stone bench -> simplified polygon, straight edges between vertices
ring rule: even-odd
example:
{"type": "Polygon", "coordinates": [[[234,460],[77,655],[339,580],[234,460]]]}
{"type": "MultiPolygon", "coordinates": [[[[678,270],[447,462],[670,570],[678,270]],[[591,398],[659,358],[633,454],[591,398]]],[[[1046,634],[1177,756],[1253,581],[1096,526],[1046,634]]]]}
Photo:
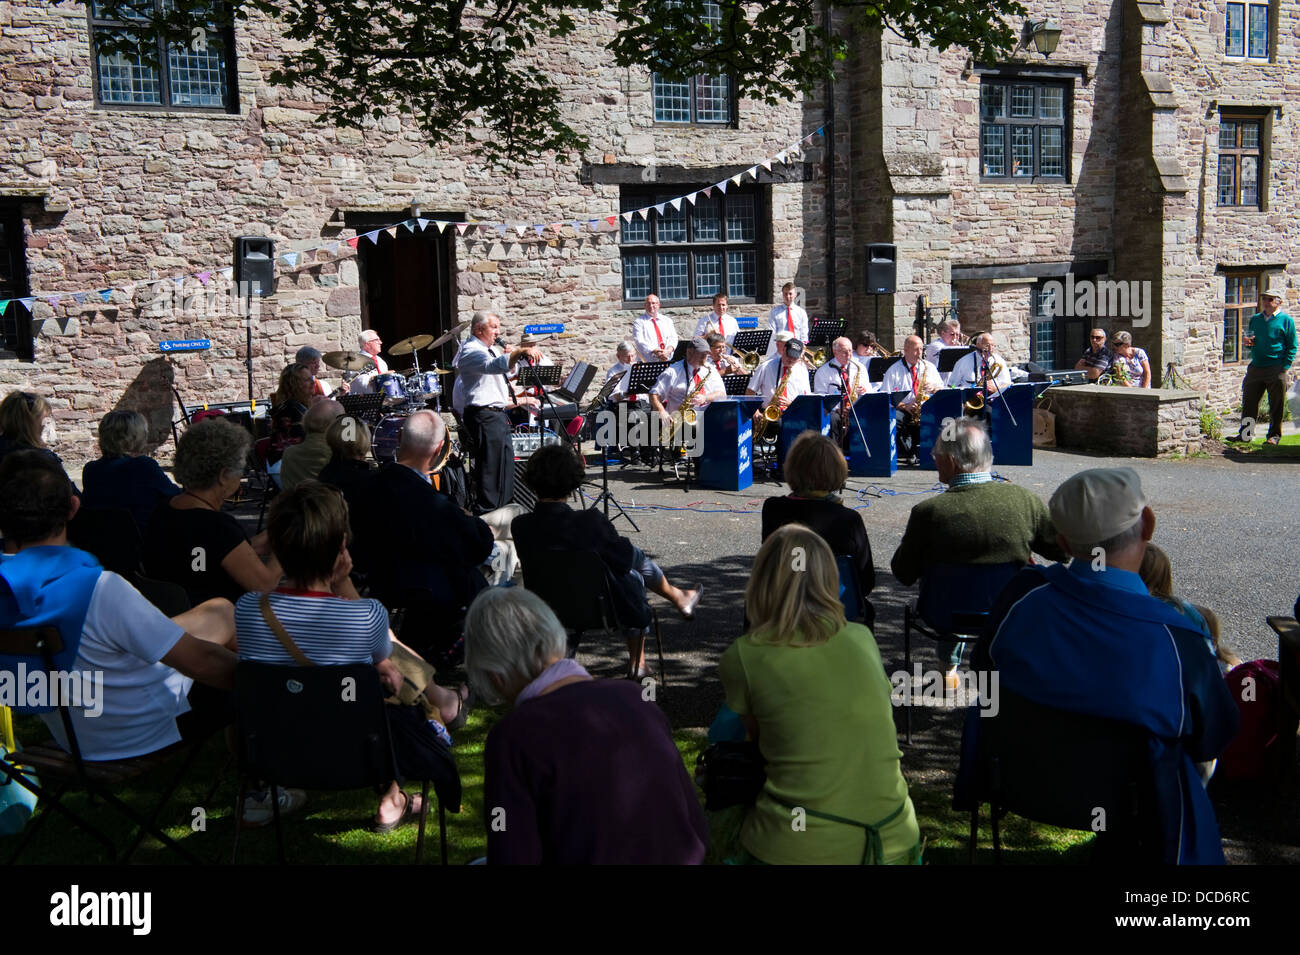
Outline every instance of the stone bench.
{"type": "Polygon", "coordinates": [[[1054,414],[1057,447],[1119,456],[1156,457],[1184,454],[1199,447],[1200,419],[1203,397],[1200,393],[1188,390],[1145,389],[1096,385],[1053,387],[1045,395],[1051,399],[1050,409],[1054,414]]]}

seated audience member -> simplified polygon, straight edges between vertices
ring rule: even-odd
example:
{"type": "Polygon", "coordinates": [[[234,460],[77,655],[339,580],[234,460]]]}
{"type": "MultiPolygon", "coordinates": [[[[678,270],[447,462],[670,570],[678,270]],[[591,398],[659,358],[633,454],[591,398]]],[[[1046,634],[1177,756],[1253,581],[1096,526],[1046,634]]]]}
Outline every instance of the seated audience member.
{"type": "Polygon", "coordinates": [[[84,490],[82,504],[88,508],[121,508],[130,512],[137,525],[143,531],[159,502],[180,493],[181,489],[169,480],[157,462],[146,453],[148,438],[146,419],[137,411],[112,411],[103,417],[98,429],[101,458],[87,463],[83,471],[84,490]]]}
{"type": "Polygon", "coordinates": [[[315,479],[332,457],[332,451],[326,439],[326,432],[335,420],[345,413],[341,404],[331,399],[318,399],[308,410],[302,420],[304,440],[285,449],[280,472],[281,487],[285,490],[290,490],[302,481],[315,479]]]}
{"type": "Polygon", "coordinates": [[[1115,357],[1114,352],[1106,345],[1106,334],[1104,330],[1099,328],[1093,328],[1090,333],[1090,344],[1074,367],[1078,370],[1086,370],[1089,382],[1095,382],[1104,374],[1108,372],[1115,357]]]}
{"type": "Polygon", "coordinates": [[[1150,594],[1168,604],[1188,618],[1193,626],[1205,631],[1212,650],[1215,646],[1208,622],[1195,605],[1175,595],[1172,577],[1172,565],[1168,556],[1159,545],[1148,544],[1138,572],[1150,594]]]}
{"type": "MultiPolygon", "coordinates": [[[[998,671],[999,687],[1043,706],[1136,724],[1148,732],[1159,834],[1165,863],[1222,864],[1224,860],[1214,812],[1195,765],[1215,758],[1238,733],[1238,711],[1212,656],[1205,651],[1204,635],[1179,612],[1149,594],[1138,572],[1156,520],[1132,468],[1083,470],[1063,483],[1051,497],[1050,510],[1060,546],[1075,558],[1070,564],[1026,568],[1000,595],[974,657],[979,670],[998,671]]],[[[976,743],[980,718],[976,715],[966,743],[976,743]]],[[[962,763],[969,766],[968,749],[962,763]]]]}
{"type": "MultiPolygon", "coordinates": [[[[234,713],[227,692],[232,686],[235,663],[233,612],[230,603],[214,599],[169,620],[123,578],[101,568],[92,556],[67,545],[66,525],[80,506],[65,472],[50,458],[31,450],[12,453],[0,466],[0,529],[6,545],[0,571],[8,592],[0,602],[0,627],[55,625],[75,658],[65,669],[102,676],[102,690],[93,707],[69,708],[81,756],[91,761],[125,759],[154,752],[184,739],[199,738],[227,724],[234,713]]],[[[69,748],[59,712],[42,715],[59,746],[69,748]]]]}
{"type": "Polygon", "coordinates": [[[484,757],[484,798],[488,864],[698,864],[703,860],[708,840],[707,825],[695,790],[672,739],[669,721],[658,706],[644,702],[641,687],[629,681],[595,680],[576,661],[566,658],[567,637],[561,624],[539,596],[517,587],[489,590],[475,599],[466,622],[466,667],[475,693],[490,703],[508,702],[514,708],[489,730],[484,757]]]}
{"type": "MultiPolygon", "coordinates": [[[[39,451],[61,466],[62,462],[58,455],[48,448],[43,437],[43,430],[52,413],[49,403],[43,396],[28,392],[17,391],[8,393],[0,404],[0,460],[13,451],[27,449],[39,451]]],[[[80,494],[74,484],[74,493],[80,494]]]]}
{"type": "Polygon", "coordinates": [[[566,501],[584,479],[584,464],[569,444],[546,445],[530,457],[525,478],[539,499],[532,513],[519,514],[512,522],[513,542],[525,569],[556,559],[549,552],[555,550],[591,552],[598,554],[608,570],[613,586],[619,623],[630,631],[628,638],[629,658],[636,661],[629,674],[639,679],[648,673],[644,657],[644,630],[652,621],[646,590],[652,590],[670,602],[686,620],[692,619],[703,587],[684,590],[673,585],[658,565],[613,528],[612,524],[597,509],[572,509],[566,501]]]}
{"type": "Polygon", "coordinates": [[[302,421],[312,400],[312,375],[306,367],[293,362],[282,371],[277,389],[271,394],[271,432],[267,458],[268,465],[278,463],[286,448],[303,440],[305,436],[302,421]]]}
{"type": "Polygon", "coordinates": [[[245,430],[222,419],[208,419],[191,426],[182,434],[175,453],[174,474],[184,490],[155,511],[144,533],[144,565],[148,576],[177,583],[186,589],[195,604],[218,596],[234,602],[246,591],[266,591],[278,585],[281,570],[274,558],[264,564],[255,546],[265,552],[264,534],[251,542],[236,519],[221,509],[225,501],[239,490],[251,438],[245,430]]]}
{"type": "MultiPolygon", "coordinates": [[[[393,641],[385,608],[376,600],[359,598],[349,578],[352,563],[348,548],[348,508],[337,489],[309,479],[276,498],[267,517],[270,548],[285,572],[284,585],[267,594],[248,593],[239,599],[234,612],[240,660],[291,666],[299,663],[273,631],[272,621],[277,622],[299,652],[317,666],[374,663],[388,689],[397,694],[404,678],[392,661],[393,641]]],[[[388,711],[395,763],[400,776],[381,797],[372,831],[388,832],[419,816],[419,799],[400,788],[402,779],[439,779],[455,769],[443,742],[418,710],[392,705],[388,711]]],[[[444,726],[460,717],[461,696],[430,681],[425,692],[444,726]]]]}
{"type": "Polygon", "coordinates": [[[317,477],[321,482],[333,485],[341,490],[350,507],[356,507],[356,495],[360,493],[371,474],[369,459],[372,439],[369,427],[363,420],[349,416],[341,416],[333,420],[326,434],[326,442],[331,451],[331,458],[317,477]]]}
{"type": "Polygon", "coordinates": [[[320,397],[328,397],[330,393],[327,387],[319,378],[323,363],[323,356],[319,350],[311,346],[303,346],[296,353],[294,362],[307,368],[312,376],[312,395],[320,397]]]}
{"type": "Polygon", "coordinates": [[[1121,330],[1113,336],[1111,343],[1114,355],[1111,371],[1112,377],[1120,379],[1129,387],[1151,388],[1152,375],[1149,359],[1144,350],[1133,345],[1131,333],[1121,330]]]}
{"type": "MultiPolygon", "coordinates": [[[[940,482],[948,486],[944,493],[921,501],[912,509],[900,544],[892,559],[891,570],[900,583],[909,587],[936,565],[1030,563],[1032,552],[1054,561],[1067,559],[1057,540],[1057,534],[1046,506],[1035,494],[1017,485],[992,479],[992,451],[988,436],[975,419],[956,419],[954,433],[946,438],[942,433],[932,449],[940,482]]],[[[941,660],[946,659],[950,683],[961,660],[962,644],[944,643],[936,647],[941,660]]]]}
{"type": "Polygon", "coordinates": [[[762,510],[762,540],[766,541],[779,527],[794,523],[808,526],[829,545],[833,554],[851,557],[856,567],[866,606],[866,617],[862,622],[869,627],[874,625],[875,610],[867,596],[874,588],[875,572],[870,544],[862,517],[859,513],[843,505],[838,495],[847,480],[848,468],[843,454],[832,440],[810,430],[799,436],[790,447],[785,462],[785,478],[791,489],[789,496],[766,498],[762,510]]]}
{"type": "Polygon", "coordinates": [[[370,577],[375,594],[385,600],[409,589],[426,591],[450,622],[456,621],[478,592],[488,586],[480,568],[493,551],[493,533],[487,523],[466,513],[449,498],[434,488],[428,474],[446,439],[446,426],[434,412],[421,411],[409,416],[401,432],[396,459],[380,467],[361,492],[359,508],[352,518],[356,541],[356,568],[370,577]]]}
{"type": "Polygon", "coordinates": [[[728,708],[739,714],[766,761],[766,784],[746,817],[739,838],[747,861],[775,864],[914,864],[920,862],[921,842],[917,822],[900,765],[889,682],[875,640],[866,626],[846,622],[838,594],[838,574],[831,550],[815,531],[790,523],[769,536],[757,554],[744,599],[751,628],[724,651],[719,667],[728,708]],[[793,806],[806,812],[806,830],[791,827],[793,806]]]}

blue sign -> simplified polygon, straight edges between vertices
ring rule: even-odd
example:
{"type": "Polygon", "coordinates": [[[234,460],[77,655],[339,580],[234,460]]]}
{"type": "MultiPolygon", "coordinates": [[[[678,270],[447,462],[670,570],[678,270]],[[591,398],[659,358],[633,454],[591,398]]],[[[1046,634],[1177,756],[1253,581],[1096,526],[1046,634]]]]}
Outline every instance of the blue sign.
{"type": "Polygon", "coordinates": [[[757,329],[758,325],[758,317],[738,317],[736,320],[738,329],[747,330],[757,329]]]}
{"type": "Polygon", "coordinates": [[[566,325],[562,324],[552,324],[530,325],[525,326],[524,330],[525,334],[536,335],[556,334],[563,333],[566,325]]]}
{"type": "Polygon", "coordinates": [[[173,340],[160,342],[160,350],[165,353],[180,352],[189,352],[207,350],[211,348],[211,340],[203,339],[196,340],[173,340]]]}

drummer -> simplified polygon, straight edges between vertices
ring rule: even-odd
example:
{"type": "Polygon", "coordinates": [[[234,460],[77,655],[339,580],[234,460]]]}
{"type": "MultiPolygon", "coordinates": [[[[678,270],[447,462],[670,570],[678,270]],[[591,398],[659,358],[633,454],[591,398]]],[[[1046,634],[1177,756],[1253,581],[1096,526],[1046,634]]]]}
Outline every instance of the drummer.
{"type": "Polygon", "coordinates": [[[358,337],[359,350],[374,364],[374,370],[363,373],[354,380],[349,390],[351,394],[361,394],[376,393],[379,389],[375,379],[380,375],[389,373],[389,367],[380,354],[383,343],[378,333],[371,328],[362,331],[358,337]]]}

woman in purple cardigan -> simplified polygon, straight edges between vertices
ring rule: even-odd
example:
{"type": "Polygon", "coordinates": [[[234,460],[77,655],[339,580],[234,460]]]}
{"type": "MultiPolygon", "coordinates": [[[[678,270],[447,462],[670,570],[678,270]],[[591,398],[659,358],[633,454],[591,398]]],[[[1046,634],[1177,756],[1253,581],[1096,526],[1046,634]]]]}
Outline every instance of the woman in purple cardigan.
{"type": "Polygon", "coordinates": [[[489,703],[509,702],[514,708],[489,731],[485,753],[484,806],[489,864],[697,864],[703,860],[708,839],[707,826],[694,787],[671,736],[669,721],[657,705],[644,699],[641,684],[625,680],[595,680],[577,662],[566,657],[567,641],[563,626],[540,598],[520,587],[484,590],[470,607],[465,626],[466,665],[474,691],[489,703]]]}

